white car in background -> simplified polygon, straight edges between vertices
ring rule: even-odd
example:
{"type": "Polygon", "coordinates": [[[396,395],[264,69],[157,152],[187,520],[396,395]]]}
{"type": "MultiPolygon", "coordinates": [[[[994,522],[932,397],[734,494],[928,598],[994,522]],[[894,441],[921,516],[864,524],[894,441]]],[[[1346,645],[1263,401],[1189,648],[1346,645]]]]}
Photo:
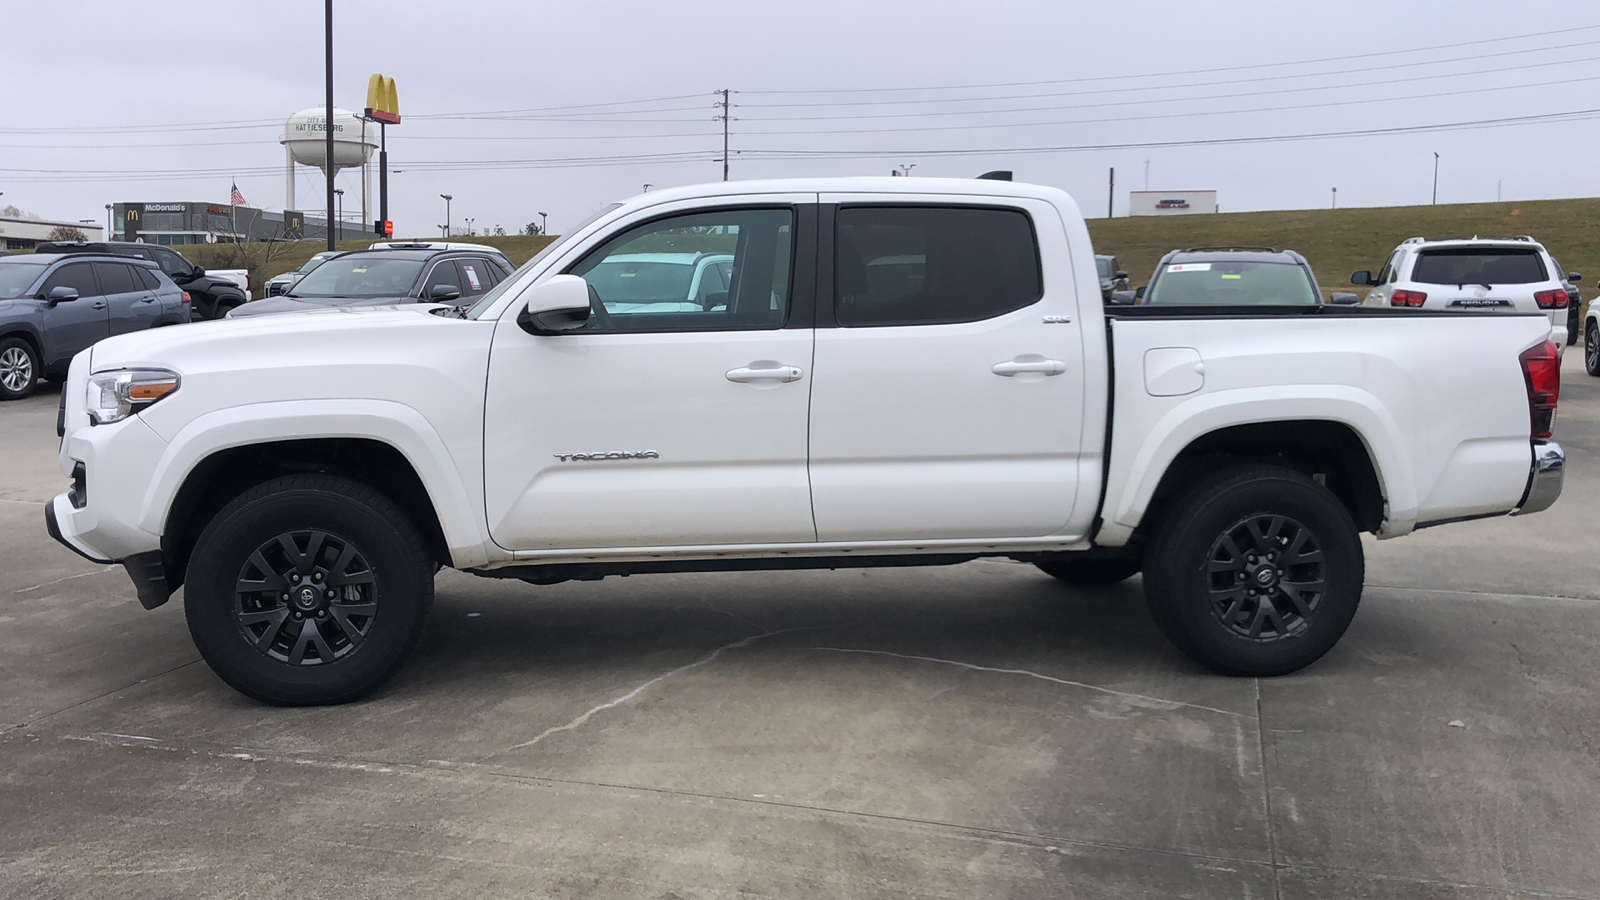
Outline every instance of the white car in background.
{"type": "Polygon", "coordinates": [[[298,269],[272,277],[263,283],[263,297],[276,296],[287,292],[299,279],[319,266],[327,260],[339,255],[341,251],[323,251],[314,255],[298,269]]]}
{"type": "Polygon", "coordinates": [[[1413,237],[1396,248],[1376,277],[1369,270],[1352,273],[1351,284],[1372,286],[1362,305],[1415,309],[1544,312],[1551,320],[1551,339],[1562,349],[1567,344],[1569,294],[1566,287],[1568,276],[1561,272],[1548,251],[1532,237],[1487,238],[1474,236],[1442,238],[1413,237]]]}
{"type": "Polygon", "coordinates": [[[670,313],[709,310],[725,305],[732,278],[734,254],[726,252],[663,252],[659,253],[624,253],[608,255],[583,276],[605,303],[609,311],[625,313],[670,313]]]}

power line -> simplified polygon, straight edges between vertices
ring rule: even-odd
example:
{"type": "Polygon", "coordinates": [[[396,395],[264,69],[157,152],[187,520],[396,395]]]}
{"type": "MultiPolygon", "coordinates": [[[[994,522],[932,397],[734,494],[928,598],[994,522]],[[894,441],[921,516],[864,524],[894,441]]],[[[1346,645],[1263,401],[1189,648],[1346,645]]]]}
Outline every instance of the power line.
{"type": "Polygon", "coordinates": [[[1393,55],[1425,53],[1430,51],[1569,34],[1600,29],[1600,24],[1545,31],[1420,47],[1413,47],[1321,58],[1150,73],[1141,73],[1032,81],[917,87],[860,88],[834,89],[745,91],[751,95],[831,94],[880,93],[944,90],[973,90],[1007,87],[1020,87],[1122,80],[1134,78],[1149,78],[1253,70],[1359,59],[1370,59],[1393,55]]]}

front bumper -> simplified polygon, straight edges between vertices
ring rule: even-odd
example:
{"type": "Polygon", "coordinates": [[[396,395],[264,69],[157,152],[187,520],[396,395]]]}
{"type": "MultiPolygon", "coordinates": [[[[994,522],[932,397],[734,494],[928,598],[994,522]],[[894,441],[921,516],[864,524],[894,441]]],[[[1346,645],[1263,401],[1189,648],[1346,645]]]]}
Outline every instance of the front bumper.
{"type": "Polygon", "coordinates": [[[1564,451],[1558,443],[1536,443],[1533,448],[1534,454],[1528,484],[1523,500],[1512,514],[1519,515],[1541,512],[1553,505],[1560,495],[1563,486],[1565,458],[1564,451]]]}

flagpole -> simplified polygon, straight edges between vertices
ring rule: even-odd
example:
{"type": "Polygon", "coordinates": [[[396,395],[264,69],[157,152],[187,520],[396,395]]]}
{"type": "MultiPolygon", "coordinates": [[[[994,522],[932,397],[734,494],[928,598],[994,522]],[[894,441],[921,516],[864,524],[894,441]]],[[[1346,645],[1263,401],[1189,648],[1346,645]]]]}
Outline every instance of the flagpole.
{"type": "Polygon", "coordinates": [[[233,198],[236,191],[236,176],[232,176],[230,184],[230,207],[231,229],[235,243],[239,243],[239,236],[237,230],[237,221],[236,217],[237,209],[237,205],[233,198]]]}

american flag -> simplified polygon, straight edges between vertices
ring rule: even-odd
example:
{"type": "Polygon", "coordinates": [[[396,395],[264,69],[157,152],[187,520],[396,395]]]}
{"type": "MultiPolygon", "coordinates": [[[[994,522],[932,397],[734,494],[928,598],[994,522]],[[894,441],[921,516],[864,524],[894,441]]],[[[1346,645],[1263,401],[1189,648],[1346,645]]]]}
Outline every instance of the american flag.
{"type": "Polygon", "coordinates": [[[235,206],[247,205],[247,201],[238,188],[236,182],[232,184],[230,203],[235,206]]]}

